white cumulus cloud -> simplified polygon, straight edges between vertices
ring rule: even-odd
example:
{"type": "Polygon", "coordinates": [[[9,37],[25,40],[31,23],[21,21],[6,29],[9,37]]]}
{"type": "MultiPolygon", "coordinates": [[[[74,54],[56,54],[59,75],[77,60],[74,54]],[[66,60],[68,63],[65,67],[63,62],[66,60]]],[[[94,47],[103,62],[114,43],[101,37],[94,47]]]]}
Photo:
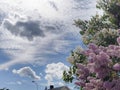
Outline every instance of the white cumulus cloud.
{"type": "Polygon", "coordinates": [[[21,76],[22,77],[27,77],[31,78],[35,80],[40,80],[40,76],[36,75],[35,71],[34,71],[29,67],[24,67],[18,70],[14,69],[13,70],[12,72],[15,74],[17,74],[21,76]]]}
{"type": "Polygon", "coordinates": [[[58,81],[62,79],[62,75],[64,70],[68,70],[70,68],[64,64],[60,62],[57,63],[52,63],[47,65],[46,68],[45,72],[46,74],[45,78],[48,82],[48,84],[51,84],[55,82],[53,81],[58,81]]]}

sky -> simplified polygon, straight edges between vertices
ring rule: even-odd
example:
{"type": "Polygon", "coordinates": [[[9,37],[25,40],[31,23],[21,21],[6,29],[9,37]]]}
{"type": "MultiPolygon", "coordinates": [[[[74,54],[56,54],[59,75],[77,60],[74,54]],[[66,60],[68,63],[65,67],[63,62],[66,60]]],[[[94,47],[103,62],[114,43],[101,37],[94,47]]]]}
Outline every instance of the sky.
{"type": "Polygon", "coordinates": [[[8,88],[11,90],[36,90],[36,85],[38,85],[38,89],[40,90],[44,90],[44,89],[46,85],[49,89],[49,85],[53,84],[56,87],[63,86],[65,85],[72,89],[70,90],[75,90],[74,85],[75,87],[74,83],[70,84],[66,83],[61,79],[62,77],[62,73],[64,70],[68,70],[70,65],[66,60],[66,59],[70,54],[71,50],[74,50],[76,46],[79,46],[84,47],[84,46],[80,38],[79,29],[72,24],[74,24],[74,20],[80,19],[84,20],[88,20],[91,16],[96,14],[99,11],[95,8],[96,2],[96,0],[0,0],[0,88],[8,88]],[[31,81],[36,81],[34,82],[31,81]]]}

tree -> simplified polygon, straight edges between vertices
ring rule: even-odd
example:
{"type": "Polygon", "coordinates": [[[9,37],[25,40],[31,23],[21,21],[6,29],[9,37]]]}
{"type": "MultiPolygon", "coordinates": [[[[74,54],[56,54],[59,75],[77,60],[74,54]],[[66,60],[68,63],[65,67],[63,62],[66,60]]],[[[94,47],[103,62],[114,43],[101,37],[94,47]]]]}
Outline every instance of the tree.
{"type": "MultiPolygon", "coordinates": [[[[94,43],[91,46],[95,48],[96,45],[101,51],[106,48],[109,48],[111,44],[112,45],[116,45],[114,46],[119,47],[119,43],[115,40],[120,36],[120,30],[118,30],[120,27],[120,0],[99,0],[98,5],[97,3],[97,8],[101,9],[105,12],[104,13],[102,16],[96,15],[92,17],[89,21],[83,20],[85,21],[78,19],[80,20],[75,20],[75,25],[81,29],[80,34],[82,35],[82,39],[84,43],[88,48],[90,50],[87,50],[88,52],[92,50],[88,47],[90,43],[94,43]]],[[[88,70],[85,68],[89,63],[90,60],[87,59],[91,58],[90,56],[85,54],[86,50],[83,50],[79,48],[79,49],[72,51],[71,55],[68,58],[68,60],[71,64],[70,70],[68,72],[66,71],[63,72],[63,80],[67,82],[72,82],[74,78],[75,79],[78,79],[80,81],[81,79],[79,77],[81,76],[79,71],[79,73],[76,72],[79,70],[82,68],[84,70],[91,71],[88,68],[88,70]],[[76,65],[81,65],[81,68],[78,66],[76,65]]],[[[120,63],[120,60],[119,55],[114,57],[108,55],[112,61],[111,60],[112,64],[110,68],[112,68],[115,64],[120,63]]],[[[97,73],[92,73],[90,72],[89,74],[86,78],[90,75],[93,78],[99,81],[96,77],[97,73]]],[[[106,76],[108,77],[102,78],[109,82],[110,78],[109,77],[111,76],[106,76]]],[[[84,83],[80,82],[75,84],[81,85],[83,89],[85,86],[83,87],[82,84],[84,83]]],[[[86,79],[86,82],[84,85],[90,81],[86,79]]],[[[88,73],[82,71],[80,72],[84,73],[88,74],[88,73]]],[[[82,75],[82,79],[83,78],[85,75],[82,75]]],[[[104,80],[99,79],[104,82],[104,80]]],[[[109,73],[113,73],[112,71],[109,73]]],[[[98,55],[95,53],[94,53],[94,54],[98,55]]],[[[107,89],[105,88],[104,88],[105,90],[107,89]]],[[[101,65],[100,67],[102,67],[101,65]]],[[[85,90],[87,90],[86,88],[85,90]]],[[[90,90],[89,88],[88,90],[90,90]]],[[[111,90],[110,88],[109,90],[111,90]]],[[[112,79],[113,81],[113,78],[112,79]]]]}
{"type": "Polygon", "coordinates": [[[107,42],[109,38],[109,40],[113,40],[115,41],[115,38],[117,37],[109,37],[109,36],[105,38],[101,37],[101,33],[100,36],[100,41],[99,42],[95,42],[99,40],[95,38],[97,37],[95,36],[99,37],[99,36],[96,35],[96,32],[98,35],[99,31],[100,31],[104,29],[104,28],[110,30],[108,29],[112,29],[113,32],[113,29],[117,29],[120,28],[120,0],[99,0],[97,6],[95,6],[99,9],[101,9],[105,12],[104,13],[102,16],[96,15],[92,17],[89,21],[83,20],[85,21],[78,19],[80,20],[75,20],[75,25],[81,29],[80,34],[83,35],[83,40],[84,44],[95,43],[99,45],[107,46],[107,44],[117,44],[115,43],[117,42],[107,42]],[[104,43],[102,42],[107,43],[105,44],[101,44],[104,43]],[[104,40],[101,41],[101,39],[102,39],[104,40]]]}

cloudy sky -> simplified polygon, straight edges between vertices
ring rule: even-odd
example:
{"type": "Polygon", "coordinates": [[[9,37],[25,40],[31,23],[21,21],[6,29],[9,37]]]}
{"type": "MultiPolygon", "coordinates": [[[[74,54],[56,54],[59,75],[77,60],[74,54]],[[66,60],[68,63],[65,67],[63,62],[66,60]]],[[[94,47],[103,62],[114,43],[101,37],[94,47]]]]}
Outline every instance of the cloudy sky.
{"type": "MultiPolygon", "coordinates": [[[[32,82],[34,79],[38,85],[39,89],[40,90],[44,90],[44,87],[54,83],[55,87],[58,87],[56,86],[68,85],[61,80],[63,70],[68,70],[68,66],[70,65],[66,60],[66,59],[69,55],[71,50],[73,50],[77,45],[83,46],[81,39],[80,41],[79,29],[74,26],[73,24],[75,19],[88,19],[97,12],[99,12],[95,9],[96,1],[97,0],[0,0],[0,88],[10,88],[10,90],[36,90],[35,83],[32,82]]],[[[75,87],[71,87],[69,88],[73,88],[75,87]]]]}

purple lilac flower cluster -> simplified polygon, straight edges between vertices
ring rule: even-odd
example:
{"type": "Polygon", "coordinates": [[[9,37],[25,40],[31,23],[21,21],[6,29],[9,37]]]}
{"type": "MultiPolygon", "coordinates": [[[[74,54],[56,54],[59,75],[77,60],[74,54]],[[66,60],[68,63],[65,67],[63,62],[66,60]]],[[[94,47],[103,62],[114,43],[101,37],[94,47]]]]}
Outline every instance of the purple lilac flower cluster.
{"type": "Polygon", "coordinates": [[[118,37],[117,40],[118,45],[110,45],[107,47],[102,46],[98,46],[92,43],[88,45],[88,49],[81,52],[81,53],[87,57],[87,62],[85,64],[79,63],[76,64],[77,68],[77,72],[76,73],[78,77],[77,79],[79,80],[75,83],[75,84],[82,87],[83,90],[120,90],[120,37],[118,37]]]}

